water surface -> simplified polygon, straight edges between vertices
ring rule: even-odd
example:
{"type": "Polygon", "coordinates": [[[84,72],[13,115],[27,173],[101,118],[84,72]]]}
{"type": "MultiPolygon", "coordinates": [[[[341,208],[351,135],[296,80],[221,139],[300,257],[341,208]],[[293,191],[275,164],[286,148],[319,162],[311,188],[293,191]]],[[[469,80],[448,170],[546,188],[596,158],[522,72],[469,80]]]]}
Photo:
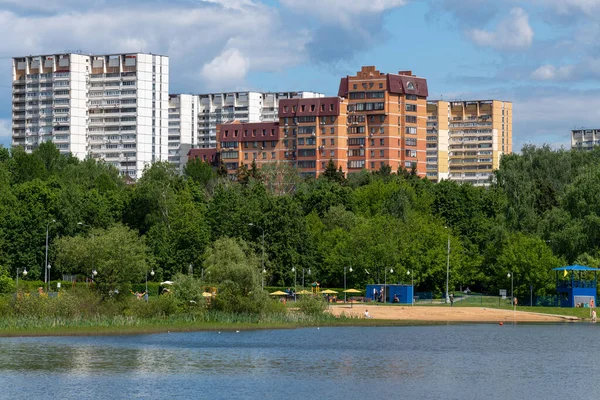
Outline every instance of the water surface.
{"type": "Polygon", "coordinates": [[[175,398],[208,399],[297,399],[301,398],[390,399],[597,399],[600,395],[600,380],[594,377],[600,353],[600,345],[596,339],[600,325],[582,324],[548,325],[460,325],[379,327],[347,327],[262,331],[178,333],[135,336],[0,338],[0,398],[11,399],[46,397],[68,399],[152,399],[175,398]]]}

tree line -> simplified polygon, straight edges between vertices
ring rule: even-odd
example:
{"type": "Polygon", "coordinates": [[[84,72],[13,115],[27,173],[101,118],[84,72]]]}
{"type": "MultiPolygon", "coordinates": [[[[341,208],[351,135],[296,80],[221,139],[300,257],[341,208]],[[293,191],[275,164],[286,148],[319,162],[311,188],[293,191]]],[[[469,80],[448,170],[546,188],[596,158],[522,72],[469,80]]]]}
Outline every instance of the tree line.
{"type": "Polygon", "coordinates": [[[121,281],[142,282],[151,269],[155,274],[153,279],[167,280],[182,272],[210,281],[210,270],[240,251],[247,255],[266,285],[291,287],[318,281],[322,287],[343,287],[345,274],[347,287],[363,288],[366,283],[414,283],[417,291],[432,291],[439,295],[445,291],[447,262],[449,256],[451,290],[466,289],[495,294],[511,285],[506,273],[514,274],[515,294],[526,298],[532,285],[536,295],[554,294],[554,278],[551,268],[574,263],[600,267],[600,150],[585,152],[525,146],[520,153],[504,156],[489,188],[444,181],[435,184],[407,170],[392,171],[387,165],[376,172],[362,171],[348,175],[332,166],[318,179],[301,179],[293,168],[284,164],[242,167],[234,181],[200,160],[191,160],[180,175],[170,163],[154,163],[135,184],[128,184],[113,166],[90,159],[83,161],[61,154],[52,143],[44,143],[30,155],[17,147],[10,150],[0,147],[0,282],[14,279],[17,270],[28,269],[27,279],[43,279],[46,254],[46,231],[49,237],[48,256],[52,280],[67,274],[84,277],[97,270],[96,281],[110,287],[121,281]]]}

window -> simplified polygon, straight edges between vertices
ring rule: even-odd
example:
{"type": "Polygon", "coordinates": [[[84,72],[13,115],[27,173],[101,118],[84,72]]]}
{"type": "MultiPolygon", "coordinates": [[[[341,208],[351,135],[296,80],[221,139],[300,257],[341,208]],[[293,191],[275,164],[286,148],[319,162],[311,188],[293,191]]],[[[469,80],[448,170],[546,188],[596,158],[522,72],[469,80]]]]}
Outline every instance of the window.
{"type": "Polygon", "coordinates": [[[365,139],[363,138],[351,138],[349,139],[348,140],[348,145],[364,145],[365,143],[365,139]]]}
{"type": "Polygon", "coordinates": [[[321,139],[321,145],[325,146],[326,144],[326,139],[321,139]]]}
{"type": "Polygon", "coordinates": [[[417,128],[415,127],[408,127],[407,125],[406,129],[406,133],[409,134],[417,134],[417,128]]]}
{"type": "Polygon", "coordinates": [[[248,154],[246,151],[244,154],[244,159],[247,160],[248,160],[248,154]]]}
{"type": "Polygon", "coordinates": [[[370,146],[375,146],[375,139],[370,139],[370,146]]]}
{"type": "Polygon", "coordinates": [[[417,144],[417,140],[414,138],[408,138],[405,140],[406,146],[416,146],[417,144]]]}
{"type": "Polygon", "coordinates": [[[405,156],[408,157],[413,157],[413,158],[417,156],[416,151],[417,150],[405,150],[405,156]]]}
{"type": "Polygon", "coordinates": [[[357,84],[354,84],[353,87],[353,89],[357,89],[357,84]]]}
{"type": "Polygon", "coordinates": [[[331,145],[335,145],[335,139],[330,139],[330,143],[331,145]]]}
{"type": "Polygon", "coordinates": [[[304,138],[298,138],[298,145],[304,145],[304,138]]]}
{"type": "Polygon", "coordinates": [[[366,93],[364,92],[351,92],[349,98],[351,99],[349,100],[361,99],[365,99],[366,95],[366,93]]]}
{"type": "Polygon", "coordinates": [[[405,106],[405,110],[408,112],[416,112],[417,110],[417,106],[414,104],[406,104],[405,106]]]}
{"type": "Polygon", "coordinates": [[[367,96],[366,97],[370,99],[377,98],[384,98],[384,92],[382,91],[378,91],[376,92],[367,92],[367,96]]]}
{"type": "Polygon", "coordinates": [[[406,116],[405,119],[407,123],[417,123],[417,117],[415,116],[406,116]]]}
{"type": "Polygon", "coordinates": [[[271,159],[275,159],[276,157],[276,153],[275,152],[271,152],[271,159]]]}
{"type": "Polygon", "coordinates": [[[379,88],[383,88],[383,83],[379,83],[379,88]]]}
{"type": "Polygon", "coordinates": [[[267,153],[266,152],[262,152],[262,158],[265,159],[267,158],[267,153]]]}
{"type": "Polygon", "coordinates": [[[370,156],[371,158],[375,157],[375,151],[373,150],[370,151],[370,156]]]}
{"type": "Polygon", "coordinates": [[[334,150],[330,150],[330,157],[334,157],[335,153],[335,151],[334,150]]]}
{"type": "Polygon", "coordinates": [[[385,115],[380,115],[380,123],[384,123],[385,121],[385,115]]]}
{"type": "MultiPolygon", "coordinates": [[[[287,113],[288,111],[288,107],[286,104],[284,107],[284,113],[287,113]]],[[[287,123],[287,118],[285,118],[285,123],[287,123]]]]}
{"type": "Polygon", "coordinates": [[[331,127],[333,128],[330,128],[330,134],[335,134],[335,128],[331,127]]]}
{"type": "Polygon", "coordinates": [[[384,150],[380,150],[379,155],[380,158],[383,158],[384,156],[384,150]]]}
{"type": "Polygon", "coordinates": [[[385,139],[380,139],[380,145],[383,146],[385,145],[385,139]]]}
{"type": "Polygon", "coordinates": [[[385,132],[385,128],[384,127],[380,127],[380,134],[384,134],[385,132]]]}
{"type": "Polygon", "coordinates": [[[405,100],[411,100],[415,101],[417,100],[417,96],[413,94],[406,94],[405,98],[407,99],[405,100]]]}

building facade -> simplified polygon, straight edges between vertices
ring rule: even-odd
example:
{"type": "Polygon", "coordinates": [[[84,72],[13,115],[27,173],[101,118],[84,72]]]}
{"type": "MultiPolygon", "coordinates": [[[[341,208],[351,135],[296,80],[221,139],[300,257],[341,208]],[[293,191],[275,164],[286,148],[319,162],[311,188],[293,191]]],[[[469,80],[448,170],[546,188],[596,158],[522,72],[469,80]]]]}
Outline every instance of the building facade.
{"type": "Polygon", "coordinates": [[[188,153],[192,148],[197,147],[198,115],[198,96],[187,94],[174,94],[169,96],[168,147],[168,161],[172,163],[181,171],[187,162],[187,157],[188,153]]]}
{"type": "Polygon", "coordinates": [[[13,146],[23,146],[29,153],[45,141],[53,141],[62,153],[71,153],[80,159],[89,157],[102,160],[117,167],[121,173],[136,178],[140,176],[145,166],[157,161],[166,161],[168,156],[168,110],[169,66],[168,57],[142,53],[102,55],[87,55],[67,53],[13,58],[13,142],[13,146]]]}
{"type": "Polygon", "coordinates": [[[600,145],[600,129],[580,129],[576,130],[571,130],[571,148],[575,150],[592,150],[595,146],[600,145]]]}
{"type": "Polygon", "coordinates": [[[247,122],[276,122],[278,118],[279,101],[282,99],[323,97],[323,94],[310,92],[275,92],[271,93],[253,92],[233,92],[229,93],[222,93],[202,94],[198,95],[198,148],[217,148],[217,125],[230,123],[234,121],[247,122]]]}
{"type": "Polygon", "coordinates": [[[499,169],[501,155],[512,153],[512,103],[498,100],[440,101],[427,102],[428,129],[427,134],[427,177],[432,180],[437,181],[448,179],[460,182],[467,182],[477,185],[488,185],[494,170],[499,169]],[[434,150],[438,152],[434,157],[434,150]]]}
{"type": "Polygon", "coordinates": [[[279,110],[279,127],[281,131],[283,150],[283,160],[289,163],[297,168],[301,176],[317,176],[325,171],[327,163],[332,159],[337,168],[347,169],[348,153],[347,101],[338,97],[323,97],[321,98],[309,98],[281,100],[279,110]]]}
{"type": "Polygon", "coordinates": [[[426,124],[427,120],[426,103],[428,92],[426,79],[414,76],[410,71],[401,71],[397,74],[382,74],[372,66],[365,66],[354,76],[348,76],[341,79],[338,95],[348,100],[348,154],[347,169],[348,173],[357,172],[364,168],[372,172],[388,164],[394,172],[400,169],[416,169],[417,175],[426,176],[426,124]]]}

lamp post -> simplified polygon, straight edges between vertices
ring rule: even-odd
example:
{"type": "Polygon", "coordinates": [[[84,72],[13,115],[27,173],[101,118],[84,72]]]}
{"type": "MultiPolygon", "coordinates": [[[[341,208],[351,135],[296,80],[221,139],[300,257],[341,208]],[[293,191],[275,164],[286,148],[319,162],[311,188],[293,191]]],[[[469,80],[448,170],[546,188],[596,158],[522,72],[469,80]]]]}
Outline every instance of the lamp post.
{"type": "MultiPolygon", "coordinates": [[[[91,254],[92,258],[92,280],[93,282],[93,277],[97,275],[97,272],[94,267],[94,263],[95,245],[95,237],[93,233],[91,233],[92,241],[92,250],[91,254]]],[[[91,226],[82,222],[78,222],[78,225],[83,226],[87,226],[91,228],[91,226]]]]}
{"type": "MultiPolygon", "coordinates": [[[[146,270],[146,280],[145,295],[145,299],[147,303],[148,301],[148,273],[146,270]]],[[[154,274],[153,268],[150,273],[151,276],[153,277],[155,273],[154,274]]]]}
{"type": "MultiPolygon", "coordinates": [[[[384,302],[385,304],[387,301],[388,294],[387,289],[387,267],[384,271],[384,293],[382,293],[384,302]]],[[[390,268],[390,273],[394,273],[393,268],[390,268]]]]}
{"type": "Polygon", "coordinates": [[[247,225],[256,227],[260,229],[262,233],[262,251],[261,264],[263,275],[263,279],[262,286],[264,290],[264,275],[266,271],[264,264],[264,260],[265,242],[265,232],[263,228],[261,226],[253,224],[254,223],[250,223],[247,225]]]}
{"type": "Polygon", "coordinates": [[[514,288],[513,281],[514,277],[512,273],[510,271],[507,275],[507,277],[511,279],[511,301],[513,305],[513,315],[515,310],[514,293],[514,288]]]}
{"type": "Polygon", "coordinates": [[[49,221],[48,220],[46,232],[45,249],[45,254],[44,273],[45,273],[44,277],[44,281],[46,284],[46,291],[48,291],[48,285],[47,283],[49,279],[48,273],[49,273],[48,257],[49,235],[49,226],[51,222],[53,223],[57,221],[53,219],[49,221]]]}
{"type": "Polygon", "coordinates": [[[49,293],[49,287],[50,277],[50,273],[51,265],[49,264],[47,264],[47,273],[48,279],[46,283],[46,293],[49,293]]]}
{"type": "MultiPolygon", "coordinates": [[[[450,302],[449,301],[449,277],[450,251],[450,231],[448,230],[447,250],[447,267],[446,286],[446,303],[450,302]]],[[[447,225],[445,229],[448,229],[447,225]]]]}
{"type": "Polygon", "coordinates": [[[292,267],[292,272],[294,272],[294,301],[296,301],[297,283],[297,271],[295,267],[292,267]]]}
{"type": "Polygon", "coordinates": [[[411,271],[412,270],[407,270],[407,275],[411,277],[412,297],[411,300],[411,305],[414,305],[414,277],[411,271]]]}
{"type": "MultiPolygon", "coordinates": [[[[347,290],[346,283],[346,278],[347,268],[348,267],[344,266],[344,302],[345,304],[347,299],[346,288],[347,290]]],[[[353,271],[352,267],[351,266],[348,268],[348,272],[352,273],[353,271]]]]}
{"type": "MultiPolygon", "coordinates": [[[[21,269],[19,268],[17,268],[16,281],[16,299],[18,299],[18,293],[19,277],[20,272],[21,274],[21,269]]],[[[26,276],[28,272],[27,271],[25,267],[22,271],[23,278],[24,277],[26,276]]]]}
{"type": "MultiPolygon", "coordinates": [[[[303,267],[302,272],[302,286],[304,290],[305,287],[305,283],[304,276],[305,270],[303,267]]],[[[311,273],[310,267],[307,272],[308,277],[309,275],[310,277],[311,273]]]]}

